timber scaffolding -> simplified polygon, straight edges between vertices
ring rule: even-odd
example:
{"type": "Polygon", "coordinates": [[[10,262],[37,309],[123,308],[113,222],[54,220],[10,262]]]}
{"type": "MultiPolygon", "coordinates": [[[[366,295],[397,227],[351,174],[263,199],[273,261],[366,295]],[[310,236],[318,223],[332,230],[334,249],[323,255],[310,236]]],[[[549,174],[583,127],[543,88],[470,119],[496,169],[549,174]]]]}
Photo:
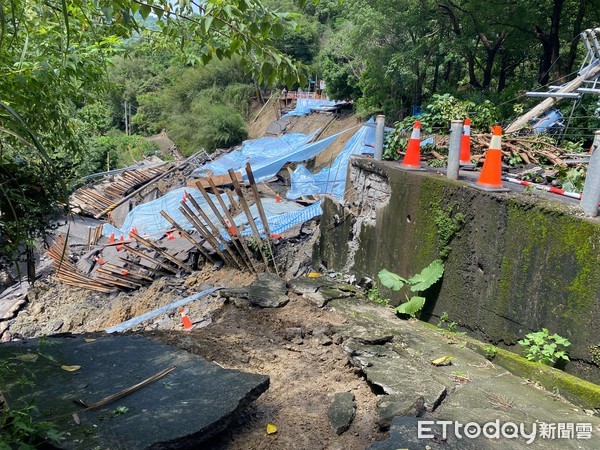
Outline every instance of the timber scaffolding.
{"type": "Polygon", "coordinates": [[[185,195],[180,202],[179,210],[191,225],[191,229],[179,223],[163,210],[159,213],[173,226],[154,241],[150,240],[154,236],[142,235],[134,228],[127,237],[110,235],[108,243],[100,244],[103,225],[89,228],[86,248],[88,252],[75,262],[71,259],[72,251],[65,236],[59,235],[49,250],[58,279],[67,284],[101,292],[109,292],[117,290],[134,290],[151,283],[159,276],[189,273],[206,263],[218,265],[225,264],[238,269],[255,273],[269,271],[279,274],[274,251],[275,247],[259,191],[249,162],[245,168],[249,183],[243,187],[234,171],[230,169],[225,184],[233,186],[231,190],[225,190],[231,201],[229,208],[224,202],[217,187],[211,178],[203,179],[216,199],[216,203],[199,179],[195,183],[207,204],[203,207],[190,195],[185,195]],[[234,216],[241,212],[245,215],[245,220],[252,233],[249,237],[241,236],[245,230],[234,221],[234,216]],[[251,205],[255,205],[260,219],[260,229],[250,210],[251,205]],[[215,219],[211,220],[206,208],[210,209],[215,219]]]}

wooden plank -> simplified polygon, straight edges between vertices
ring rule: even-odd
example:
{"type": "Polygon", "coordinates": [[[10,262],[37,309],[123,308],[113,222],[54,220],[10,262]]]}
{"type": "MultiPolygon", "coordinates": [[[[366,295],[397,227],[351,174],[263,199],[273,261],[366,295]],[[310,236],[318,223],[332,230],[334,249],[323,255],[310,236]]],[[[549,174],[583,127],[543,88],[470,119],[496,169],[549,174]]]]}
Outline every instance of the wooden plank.
{"type": "MultiPolygon", "coordinates": [[[[219,186],[227,185],[232,183],[232,179],[230,174],[224,174],[222,175],[218,175],[193,179],[187,181],[186,185],[189,187],[196,187],[198,183],[202,185],[207,190],[210,186],[210,179],[214,185],[219,186]]],[[[242,182],[243,180],[241,175],[239,172],[235,172],[235,177],[237,181],[242,182]]]]}

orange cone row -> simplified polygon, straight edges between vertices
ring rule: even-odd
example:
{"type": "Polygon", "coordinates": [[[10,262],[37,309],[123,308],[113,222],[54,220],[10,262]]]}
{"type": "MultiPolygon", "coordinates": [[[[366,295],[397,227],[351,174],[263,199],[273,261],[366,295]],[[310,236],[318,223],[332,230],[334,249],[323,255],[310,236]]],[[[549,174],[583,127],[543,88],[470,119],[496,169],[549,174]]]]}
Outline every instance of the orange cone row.
{"type": "MultiPolygon", "coordinates": [[[[486,154],[483,167],[477,182],[471,185],[484,190],[493,191],[504,191],[508,190],[503,187],[501,178],[502,174],[502,159],[501,142],[502,126],[494,126],[492,138],[489,148],[486,154]]],[[[410,139],[408,143],[405,155],[400,166],[407,170],[421,170],[420,157],[420,121],[416,121],[414,125],[410,139]]],[[[461,140],[460,159],[459,159],[461,166],[469,168],[474,166],[471,162],[470,146],[471,124],[471,120],[466,117],[463,127],[463,135],[461,140]]]]}

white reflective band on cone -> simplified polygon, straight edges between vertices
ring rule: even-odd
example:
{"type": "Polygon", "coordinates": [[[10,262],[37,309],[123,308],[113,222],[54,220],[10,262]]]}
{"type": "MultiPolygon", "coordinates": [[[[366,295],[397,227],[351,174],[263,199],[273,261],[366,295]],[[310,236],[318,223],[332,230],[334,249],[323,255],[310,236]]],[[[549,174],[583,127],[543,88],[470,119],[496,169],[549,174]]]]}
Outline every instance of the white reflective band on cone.
{"type": "Polygon", "coordinates": [[[501,136],[497,135],[493,135],[491,141],[489,149],[500,150],[501,150],[501,136]]]}

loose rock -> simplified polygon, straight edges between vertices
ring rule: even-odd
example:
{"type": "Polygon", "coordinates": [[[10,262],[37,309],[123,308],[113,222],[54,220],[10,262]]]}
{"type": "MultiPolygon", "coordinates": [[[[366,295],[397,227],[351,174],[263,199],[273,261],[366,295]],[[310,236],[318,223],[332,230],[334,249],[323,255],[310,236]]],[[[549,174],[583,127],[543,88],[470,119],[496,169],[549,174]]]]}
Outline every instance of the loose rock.
{"type": "Polygon", "coordinates": [[[340,435],[346,431],[350,426],[354,418],[356,409],[354,398],[354,394],[350,392],[342,392],[337,394],[336,392],[334,400],[328,411],[328,416],[331,426],[337,435],[340,435]]]}

